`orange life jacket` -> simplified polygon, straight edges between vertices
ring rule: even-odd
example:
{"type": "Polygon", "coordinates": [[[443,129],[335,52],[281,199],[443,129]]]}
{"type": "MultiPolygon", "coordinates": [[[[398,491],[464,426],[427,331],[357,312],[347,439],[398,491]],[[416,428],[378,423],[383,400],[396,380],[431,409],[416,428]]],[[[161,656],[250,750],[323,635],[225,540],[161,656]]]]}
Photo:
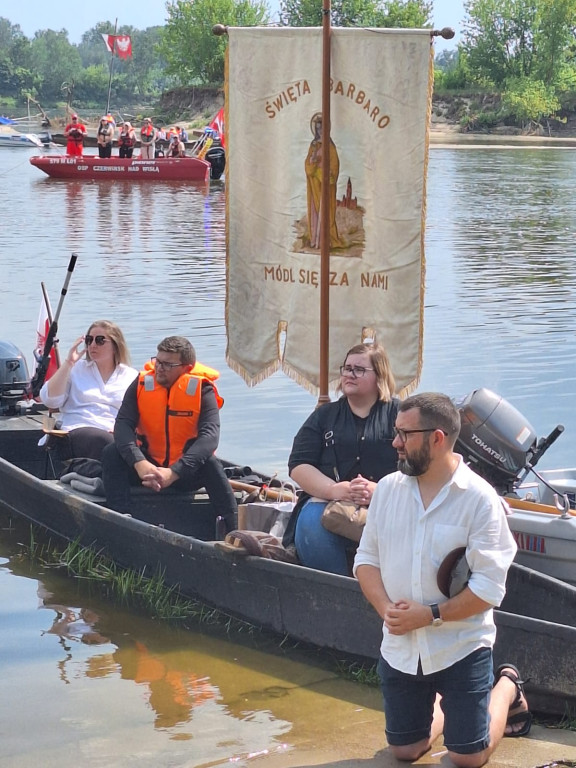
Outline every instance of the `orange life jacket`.
{"type": "Polygon", "coordinates": [[[156,383],[153,364],[149,361],[139,375],[137,393],[139,420],[136,431],[139,445],[159,466],[168,467],[182,456],[186,443],[198,436],[198,427],[201,408],[202,385],[203,381],[210,381],[213,385],[219,409],[225,403],[218,393],[214,381],[221,375],[216,370],[197,362],[193,370],[180,376],[169,390],[156,383]]]}
{"type": "Polygon", "coordinates": [[[150,124],[146,124],[148,125],[142,127],[140,132],[141,134],[141,138],[144,143],[152,143],[155,135],[155,128],[150,124]]]}

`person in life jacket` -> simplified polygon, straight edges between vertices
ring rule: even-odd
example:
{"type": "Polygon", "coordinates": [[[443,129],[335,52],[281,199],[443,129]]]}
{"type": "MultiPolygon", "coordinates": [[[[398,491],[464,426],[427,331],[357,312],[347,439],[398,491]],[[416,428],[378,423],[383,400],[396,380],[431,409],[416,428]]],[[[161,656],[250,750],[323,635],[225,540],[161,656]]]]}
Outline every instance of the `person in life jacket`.
{"type": "Polygon", "coordinates": [[[194,347],[185,337],[171,335],[157,345],[157,355],[145,367],[127,390],[115,423],[114,442],[105,449],[102,455],[102,475],[108,507],[126,513],[131,511],[131,485],[142,485],[159,493],[173,485],[178,489],[192,491],[205,486],[216,515],[224,517],[228,526],[233,526],[237,505],[232,489],[220,463],[214,454],[219,442],[220,427],[219,410],[224,403],[213,382],[220,376],[218,372],[197,362],[194,347]]]}
{"type": "Polygon", "coordinates": [[[97,132],[97,143],[99,155],[100,158],[110,158],[112,154],[112,148],[115,128],[111,117],[107,116],[103,116],[100,121],[97,132]]]}
{"type": "Polygon", "coordinates": [[[181,139],[180,134],[177,133],[172,136],[168,150],[167,157],[186,157],[186,148],[185,144],[181,139]]]}
{"type": "Polygon", "coordinates": [[[134,148],[136,141],[136,133],[130,122],[126,121],[122,125],[120,133],[118,137],[119,155],[120,158],[132,158],[134,148]]]}
{"type": "Polygon", "coordinates": [[[86,132],[86,128],[79,120],[77,114],[72,114],[70,123],[65,126],[65,134],[67,137],[67,141],[66,154],[70,156],[83,156],[83,139],[86,132]]]}
{"type": "Polygon", "coordinates": [[[140,132],[141,151],[140,155],[142,159],[154,159],[155,155],[155,144],[157,136],[157,132],[152,123],[151,118],[145,118],[142,126],[140,132]]]}

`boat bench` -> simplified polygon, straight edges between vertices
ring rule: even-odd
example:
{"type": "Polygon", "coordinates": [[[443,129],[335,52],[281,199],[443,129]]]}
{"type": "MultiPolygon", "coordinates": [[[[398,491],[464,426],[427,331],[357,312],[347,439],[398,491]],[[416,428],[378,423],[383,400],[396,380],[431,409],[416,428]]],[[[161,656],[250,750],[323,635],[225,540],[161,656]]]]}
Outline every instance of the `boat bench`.
{"type": "MultiPolygon", "coordinates": [[[[134,503],[132,517],[151,524],[160,526],[173,531],[205,540],[213,540],[224,534],[218,534],[215,529],[215,522],[218,512],[213,507],[204,489],[192,492],[174,490],[169,488],[159,493],[143,487],[133,487],[131,492],[134,503]]],[[[104,507],[106,501],[105,497],[79,491],[57,480],[47,480],[46,482],[66,494],[104,507]]],[[[239,494],[235,494],[239,502],[239,494]]],[[[232,524],[236,528],[236,520],[232,524]]]]}

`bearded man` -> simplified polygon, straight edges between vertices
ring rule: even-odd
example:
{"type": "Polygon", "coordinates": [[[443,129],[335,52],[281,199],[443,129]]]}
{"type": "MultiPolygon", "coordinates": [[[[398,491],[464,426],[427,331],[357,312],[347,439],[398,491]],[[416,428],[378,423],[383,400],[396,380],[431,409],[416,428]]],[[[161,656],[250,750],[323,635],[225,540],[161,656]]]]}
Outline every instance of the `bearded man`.
{"type": "Polygon", "coordinates": [[[444,744],[453,763],[462,768],[481,768],[504,736],[526,736],[532,723],[518,670],[511,664],[501,665],[494,673],[492,655],[496,632],[493,613],[504,597],[507,572],[517,549],[507,523],[505,509],[494,488],[472,471],[453,450],[460,428],[460,414],[448,396],[438,393],[421,393],[408,398],[399,405],[393,444],[398,453],[398,471],[379,480],[368,511],[367,522],[355,559],[354,570],[364,594],[384,621],[379,669],[386,721],[386,736],[392,752],[398,760],[415,761],[427,751],[438,736],[444,733],[444,744]],[[446,598],[438,584],[438,570],[445,557],[462,546],[472,575],[460,593],[446,598]]]}

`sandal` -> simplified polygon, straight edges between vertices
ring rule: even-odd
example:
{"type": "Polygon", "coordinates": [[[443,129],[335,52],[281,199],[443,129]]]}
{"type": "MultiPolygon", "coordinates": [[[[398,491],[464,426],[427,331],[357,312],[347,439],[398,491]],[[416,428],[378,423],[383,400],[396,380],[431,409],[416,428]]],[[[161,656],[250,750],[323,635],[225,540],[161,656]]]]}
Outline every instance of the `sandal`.
{"type": "Polygon", "coordinates": [[[495,672],[495,686],[502,677],[506,677],[514,683],[516,687],[516,696],[509,708],[509,714],[507,721],[507,726],[519,724],[521,728],[503,734],[507,737],[516,737],[525,736],[530,732],[532,721],[532,714],[529,710],[523,687],[526,681],[522,680],[518,669],[512,663],[506,663],[499,666],[495,672]],[[512,714],[510,713],[517,709],[525,704],[526,708],[512,714]]]}

